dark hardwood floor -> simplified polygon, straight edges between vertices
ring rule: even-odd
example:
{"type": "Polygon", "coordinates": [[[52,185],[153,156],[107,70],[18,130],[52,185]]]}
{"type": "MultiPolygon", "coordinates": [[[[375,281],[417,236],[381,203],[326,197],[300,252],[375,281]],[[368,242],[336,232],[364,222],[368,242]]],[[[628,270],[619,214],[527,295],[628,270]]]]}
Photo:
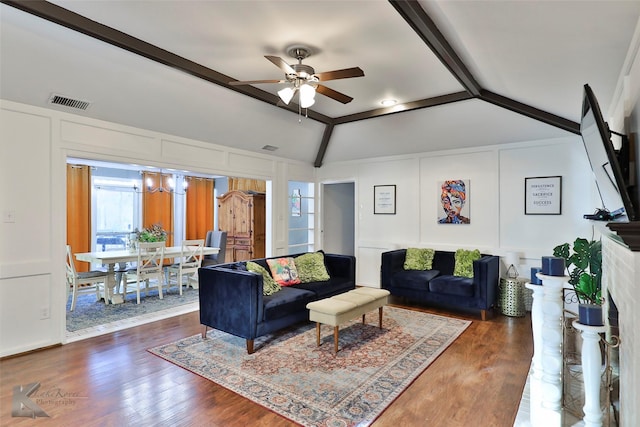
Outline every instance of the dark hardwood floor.
{"type": "MultiPolygon", "coordinates": [[[[266,409],[207,380],[146,352],[148,348],[200,333],[199,314],[195,312],[106,335],[0,360],[0,425],[37,426],[290,426],[295,424],[266,409]],[[41,387],[36,393],[49,401],[40,405],[51,417],[32,419],[11,416],[13,386],[39,382],[41,387]]],[[[486,321],[481,321],[478,315],[435,310],[393,299],[393,305],[434,313],[473,320],[472,325],[402,394],[392,403],[372,425],[376,427],[391,426],[474,426],[509,427],[513,425],[526,379],[533,351],[530,314],[523,318],[509,318],[496,313],[486,321]]]]}

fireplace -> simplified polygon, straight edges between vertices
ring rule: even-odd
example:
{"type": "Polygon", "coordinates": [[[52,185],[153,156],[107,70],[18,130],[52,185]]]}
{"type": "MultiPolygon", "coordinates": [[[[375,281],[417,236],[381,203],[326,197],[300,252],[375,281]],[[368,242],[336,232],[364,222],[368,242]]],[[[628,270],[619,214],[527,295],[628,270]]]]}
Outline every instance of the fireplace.
{"type": "Polygon", "coordinates": [[[619,384],[614,384],[619,391],[619,396],[614,392],[612,400],[618,413],[620,426],[635,426],[637,421],[640,417],[640,409],[637,404],[640,400],[640,369],[638,369],[637,358],[640,353],[640,312],[638,308],[640,301],[640,252],[633,252],[628,247],[621,243],[617,237],[608,234],[602,236],[603,254],[603,295],[606,295],[605,306],[608,327],[607,338],[611,342],[611,336],[616,334],[620,339],[620,345],[617,352],[612,352],[611,361],[614,368],[618,370],[619,384]]]}

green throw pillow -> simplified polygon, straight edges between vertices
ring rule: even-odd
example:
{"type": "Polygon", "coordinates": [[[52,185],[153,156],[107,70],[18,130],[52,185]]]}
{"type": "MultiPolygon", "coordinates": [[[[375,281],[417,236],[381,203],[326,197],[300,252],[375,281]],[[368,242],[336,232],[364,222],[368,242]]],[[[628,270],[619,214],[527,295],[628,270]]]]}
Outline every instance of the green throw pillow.
{"type": "Polygon", "coordinates": [[[404,265],[404,270],[428,270],[432,269],[432,263],[435,251],[433,249],[423,248],[407,248],[406,255],[404,265]]]}
{"type": "Polygon", "coordinates": [[[457,276],[472,278],[473,276],[473,261],[478,260],[482,257],[478,249],[472,250],[468,250],[458,249],[455,254],[455,260],[454,275],[457,276]]]}
{"type": "Polygon", "coordinates": [[[251,261],[247,261],[246,266],[247,270],[253,272],[263,275],[263,295],[268,296],[280,291],[281,287],[271,276],[267,270],[260,265],[256,263],[251,261]]]}
{"type": "Polygon", "coordinates": [[[322,252],[316,252],[314,253],[308,253],[298,256],[294,260],[301,283],[305,283],[323,281],[328,281],[330,277],[326,269],[324,262],[324,256],[322,252]]]}

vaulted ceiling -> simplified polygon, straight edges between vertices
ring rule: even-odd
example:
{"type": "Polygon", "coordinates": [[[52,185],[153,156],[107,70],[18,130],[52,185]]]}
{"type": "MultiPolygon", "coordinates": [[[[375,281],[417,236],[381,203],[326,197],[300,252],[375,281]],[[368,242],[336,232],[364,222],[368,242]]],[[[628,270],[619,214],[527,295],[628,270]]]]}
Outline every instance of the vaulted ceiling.
{"type": "Polygon", "coordinates": [[[605,115],[620,93],[620,74],[639,23],[640,1],[525,1],[394,1],[372,0],[346,1],[77,1],[0,1],[0,97],[17,102],[74,112],[80,115],[261,153],[265,144],[279,148],[273,154],[320,165],[329,162],[561,137],[576,133],[584,83],[593,87],[605,115]],[[360,66],[365,76],[324,82],[327,87],[355,98],[347,105],[317,94],[315,104],[300,115],[297,104],[277,105],[279,84],[229,85],[234,80],[283,79],[285,74],[263,56],[277,56],[292,64],[298,62],[286,54],[291,45],[307,45],[313,54],[302,62],[321,72],[360,66]],[[49,104],[52,93],[90,102],[89,109],[79,110],[49,104]],[[380,101],[391,98],[398,102],[394,107],[382,107],[380,101]]]}

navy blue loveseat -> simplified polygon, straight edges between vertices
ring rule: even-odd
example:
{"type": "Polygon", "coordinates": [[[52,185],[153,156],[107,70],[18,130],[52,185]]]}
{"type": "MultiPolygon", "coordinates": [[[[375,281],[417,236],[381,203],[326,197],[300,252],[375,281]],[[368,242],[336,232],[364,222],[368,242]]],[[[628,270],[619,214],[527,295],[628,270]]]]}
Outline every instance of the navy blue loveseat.
{"type": "MultiPolygon", "coordinates": [[[[284,287],[273,295],[263,296],[263,276],[245,270],[245,262],[222,264],[200,268],[198,273],[199,280],[200,321],[203,326],[202,337],[206,337],[207,327],[211,327],[246,339],[247,350],[249,354],[254,352],[254,339],[304,320],[309,320],[309,312],[306,308],[307,303],[342,293],[355,288],[355,256],[324,254],[325,266],[330,277],[328,281],[305,283],[284,287]]],[[[267,258],[252,260],[264,267],[268,272],[267,258]]],[[[296,257],[303,254],[293,254],[286,257],[296,257]]],[[[274,259],[281,257],[270,257],[274,259]]]]}
{"type": "Polygon", "coordinates": [[[481,259],[473,262],[473,278],[462,277],[453,275],[455,264],[455,252],[443,251],[435,251],[431,270],[403,270],[406,254],[406,248],[382,253],[381,258],[381,285],[383,289],[389,290],[392,295],[401,296],[421,302],[427,302],[436,306],[451,307],[480,310],[482,320],[486,320],[486,312],[493,307],[496,300],[499,277],[499,257],[490,255],[482,255],[481,259]]]}

